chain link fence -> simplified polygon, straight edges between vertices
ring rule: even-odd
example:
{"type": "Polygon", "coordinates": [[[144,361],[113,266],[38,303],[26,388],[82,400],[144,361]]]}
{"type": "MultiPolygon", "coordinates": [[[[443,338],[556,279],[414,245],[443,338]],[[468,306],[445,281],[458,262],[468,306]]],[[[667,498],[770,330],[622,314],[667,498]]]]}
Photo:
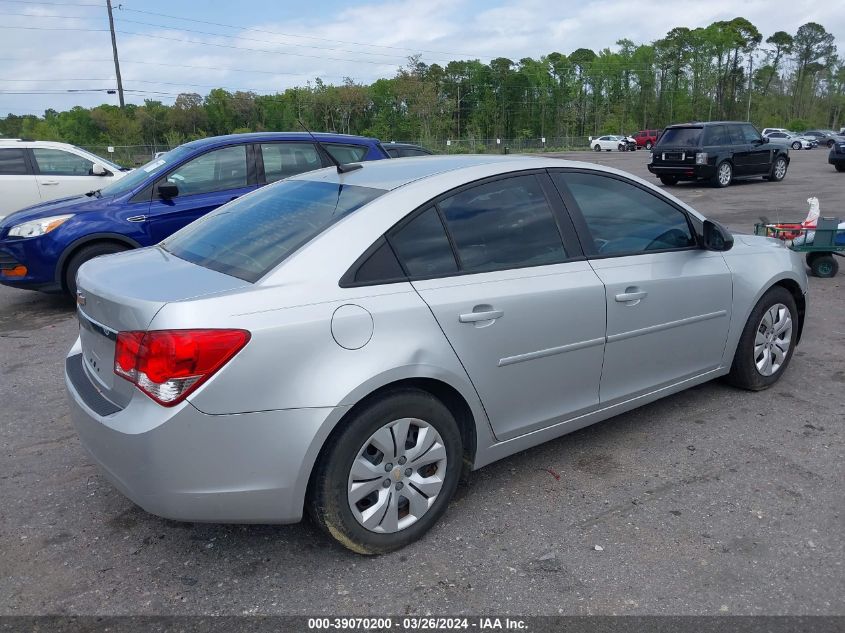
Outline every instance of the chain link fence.
{"type": "Polygon", "coordinates": [[[169,151],[170,147],[166,145],[157,144],[155,145],[137,145],[115,146],[88,145],[82,146],[85,150],[109,160],[121,166],[132,168],[140,166],[152,160],[157,153],[169,151]]]}

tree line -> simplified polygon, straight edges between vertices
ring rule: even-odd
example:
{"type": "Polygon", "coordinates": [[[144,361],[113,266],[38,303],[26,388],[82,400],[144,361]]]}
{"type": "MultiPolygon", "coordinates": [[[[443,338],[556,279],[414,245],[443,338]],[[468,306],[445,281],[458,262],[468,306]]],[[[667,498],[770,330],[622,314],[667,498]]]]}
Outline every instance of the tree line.
{"type": "Polygon", "coordinates": [[[557,52],[534,58],[452,61],[444,66],[425,63],[415,55],[391,77],[366,85],[347,79],[340,85],[328,85],[320,79],[270,95],[214,89],[204,96],[191,92],[179,94],[172,105],[146,99],[143,105],[80,107],[61,112],[47,110],[42,116],[10,114],[0,121],[0,136],[66,141],[79,145],[127,145],[170,146],[205,136],[250,131],[300,129],[299,118],[314,130],[370,135],[385,140],[413,140],[441,148],[447,140],[522,139],[576,137],[662,127],[673,122],[727,119],[751,120],[760,127],[840,128],[845,106],[845,62],[838,57],[833,35],[817,22],[801,25],[794,34],[780,30],[766,37],[747,19],[740,17],[693,29],[678,26],[651,44],[637,44],[627,38],[616,41],[616,50],[579,48],[568,55],[557,52]]]}

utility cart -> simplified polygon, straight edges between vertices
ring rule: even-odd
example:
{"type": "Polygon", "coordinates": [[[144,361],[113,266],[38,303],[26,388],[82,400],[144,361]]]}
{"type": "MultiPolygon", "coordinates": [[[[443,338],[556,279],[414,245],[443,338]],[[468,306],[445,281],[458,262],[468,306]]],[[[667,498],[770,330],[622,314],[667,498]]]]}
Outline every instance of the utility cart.
{"type": "Polygon", "coordinates": [[[786,242],[789,248],[795,251],[806,253],[806,262],[814,276],[825,278],[833,277],[837,274],[839,267],[836,257],[845,257],[845,228],[839,228],[840,219],[832,217],[820,217],[815,227],[808,227],[798,223],[770,223],[765,221],[755,224],[755,234],[780,239],[786,242]]]}

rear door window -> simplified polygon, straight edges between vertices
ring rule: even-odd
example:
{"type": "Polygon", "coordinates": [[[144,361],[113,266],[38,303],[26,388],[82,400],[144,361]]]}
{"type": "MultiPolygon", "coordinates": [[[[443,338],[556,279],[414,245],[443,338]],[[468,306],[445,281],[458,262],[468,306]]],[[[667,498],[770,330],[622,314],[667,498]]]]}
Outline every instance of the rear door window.
{"type": "Polygon", "coordinates": [[[506,178],[471,187],[441,201],[438,205],[456,248],[460,265],[465,272],[476,272],[557,263],[567,258],[560,233],[551,208],[537,177],[533,174],[506,178]]]}
{"type": "Polygon", "coordinates": [[[4,148],[0,150],[0,175],[25,175],[28,171],[27,163],[24,149],[20,148],[4,148]]]}
{"type": "Polygon", "coordinates": [[[722,125],[716,125],[714,126],[710,126],[706,128],[705,139],[705,145],[713,146],[730,144],[730,137],[727,132],[726,126],[722,125]]]}
{"type": "Polygon", "coordinates": [[[260,145],[264,167],[266,183],[271,183],[290,176],[323,167],[320,156],[313,143],[269,143],[260,145]]]}
{"type": "Polygon", "coordinates": [[[290,179],[256,191],[221,207],[177,232],[160,244],[168,251],[189,262],[254,283],[286,258],[335,223],[383,194],[383,190],[338,183],[290,179]]]}

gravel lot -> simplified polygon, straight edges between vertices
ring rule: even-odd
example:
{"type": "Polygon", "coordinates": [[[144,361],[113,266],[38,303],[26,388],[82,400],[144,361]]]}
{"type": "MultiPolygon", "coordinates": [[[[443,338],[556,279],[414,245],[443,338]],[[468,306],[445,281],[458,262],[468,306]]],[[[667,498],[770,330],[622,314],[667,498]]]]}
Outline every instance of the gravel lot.
{"type": "MultiPolygon", "coordinates": [[[[704,385],[499,462],[473,474],[442,521],[424,540],[392,555],[364,559],[330,543],[308,523],[289,526],[231,526],[177,523],[151,516],[129,502],[100,476],[81,448],[68,419],[62,376],[63,360],[78,331],[71,306],[58,298],[0,287],[0,584],[0,615],[47,614],[559,614],[845,614],[845,478],[843,440],[845,412],[845,271],[832,280],[812,279],[805,336],[784,378],[770,391],[755,394],[736,391],[718,382],[704,385]]],[[[782,219],[804,218],[809,194],[820,197],[822,212],[845,214],[845,177],[826,164],[827,150],[793,152],[791,168],[783,183],[745,182],[720,190],[684,184],[670,189],[704,213],[740,231],[748,231],[759,214],[782,219]]],[[[645,152],[567,155],[625,169],[648,178],[645,152]]]]}

